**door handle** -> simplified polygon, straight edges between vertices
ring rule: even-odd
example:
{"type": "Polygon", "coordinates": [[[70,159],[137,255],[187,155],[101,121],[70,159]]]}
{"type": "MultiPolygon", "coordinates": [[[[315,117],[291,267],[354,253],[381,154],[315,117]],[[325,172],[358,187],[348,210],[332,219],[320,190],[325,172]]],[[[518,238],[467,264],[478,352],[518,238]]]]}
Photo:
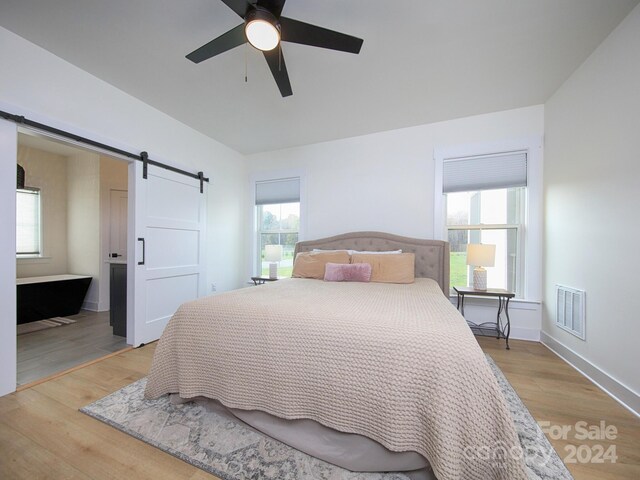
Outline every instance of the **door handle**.
{"type": "Polygon", "coordinates": [[[111,253],[110,256],[112,258],[117,258],[123,256],[123,255],[115,253],[111,253]]]}
{"type": "Polygon", "coordinates": [[[137,240],[142,242],[142,261],[140,261],[139,260],[138,265],[144,265],[145,263],[145,239],[143,238],[138,238],[137,240]]]}

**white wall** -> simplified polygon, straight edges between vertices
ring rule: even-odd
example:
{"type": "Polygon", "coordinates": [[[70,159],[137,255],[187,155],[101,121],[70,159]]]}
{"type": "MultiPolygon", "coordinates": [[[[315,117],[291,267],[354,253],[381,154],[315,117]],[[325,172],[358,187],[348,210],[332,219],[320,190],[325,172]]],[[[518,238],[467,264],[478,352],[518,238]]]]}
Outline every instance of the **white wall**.
{"type": "Polygon", "coordinates": [[[93,276],[93,278],[84,300],[83,309],[98,311],[99,298],[100,268],[100,207],[99,203],[100,189],[100,156],[94,153],[81,152],[67,158],[67,253],[68,273],[72,274],[93,276]]]}
{"type": "Polygon", "coordinates": [[[640,261],[638,253],[640,192],[640,150],[638,141],[640,123],[640,7],[636,7],[585,62],[545,104],[545,125],[546,131],[544,183],[545,187],[545,302],[543,328],[548,342],[579,362],[595,377],[603,373],[620,384],[621,390],[615,393],[640,412],[640,347],[639,297],[636,290],[640,261]],[[556,283],[586,289],[586,341],[581,340],[555,326],[554,300],[556,283]]]}
{"type": "Polygon", "coordinates": [[[543,105],[525,108],[396,130],[329,142],[247,156],[250,173],[271,170],[298,168],[304,169],[306,173],[307,238],[317,238],[357,230],[378,230],[414,237],[433,238],[434,194],[434,148],[471,143],[492,142],[530,136],[543,136],[543,105]]]}
{"type": "Polygon", "coordinates": [[[26,176],[25,186],[41,188],[41,207],[43,254],[41,258],[23,258],[17,260],[17,278],[64,274],[68,273],[67,268],[67,162],[66,157],[31,147],[18,145],[18,163],[25,168],[26,176]]]}
{"type": "MultiPolygon", "coordinates": [[[[25,116],[43,123],[52,123],[59,128],[69,129],[100,141],[135,151],[148,150],[150,158],[182,166],[194,171],[202,170],[212,181],[208,194],[207,257],[207,284],[216,283],[218,292],[239,287],[245,279],[242,267],[245,201],[247,184],[243,156],[59,58],[37,46],[0,27],[0,63],[2,70],[0,77],[0,109],[25,116]]],[[[0,153],[1,169],[15,172],[16,153],[11,151],[11,145],[0,144],[5,149],[0,153]],[[10,166],[3,164],[10,161],[10,166]]],[[[5,229],[0,239],[0,252],[11,252],[13,265],[11,272],[15,275],[15,238],[9,238],[5,229]]],[[[9,335],[9,330],[4,330],[5,334],[0,340],[0,352],[15,350],[15,336],[9,335]]],[[[14,303],[1,302],[0,307],[0,318],[15,318],[14,303]]],[[[2,208],[1,224],[15,224],[15,214],[2,208]]],[[[10,289],[9,299],[15,295],[15,285],[13,279],[10,283],[2,283],[3,295],[10,289]]],[[[15,388],[15,369],[7,362],[8,378],[12,376],[15,388]]],[[[10,192],[13,196],[14,183],[12,179],[10,192]]]]}
{"type": "MultiPolygon", "coordinates": [[[[388,232],[413,237],[434,238],[434,149],[467,144],[491,143],[529,137],[543,137],[545,108],[541,105],[419,126],[329,142],[257,154],[247,157],[250,176],[264,175],[267,171],[302,170],[305,178],[304,202],[306,202],[305,239],[314,239],[350,231],[371,230],[388,232]]],[[[510,309],[513,327],[512,336],[537,340],[540,328],[540,307],[535,304],[522,304],[522,311],[518,313],[518,306],[515,302],[510,309]]],[[[470,307],[469,315],[481,317],[496,313],[493,301],[486,309],[470,307]]],[[[252,265],[250,254],[251,248],[246,246],[245,270],[249,275],[252,265]]],[[[247,220],[247,242],[252,239],[251,222],[247,220]]],[[[247,219],[251,218],[250,205],[247,205],[247,219]]]]}
{"type": "Polygon", "coordinates": [[[76,67],[5,29],[0,28],[0,61],[3,66],[3,73],[0,77],[0,108],[36,119],[55,120],[59,127],[68,127],[87,134],[98,140],[139,151],[146,150],[151,158],[179,165],[194,171],[202,170],[211,180],[208,199],[208,283],[216,283],[219,291],[237,288],[245,279],[240,265],[243,258],[243,222],[246,182],[246,171],[242,155],[76,67]]]}
{"type": "Polygon", "coordinates": [[[0,221],[2,225],[0,229],[0,329],[0,366],[0,397],[15,390],[16,384],[16,285],[15,281],[16,275],[15,237],[16,233],[16,197],[15,193],[16,183],[17,130],[15,124],[0,119],[0,221]]]}

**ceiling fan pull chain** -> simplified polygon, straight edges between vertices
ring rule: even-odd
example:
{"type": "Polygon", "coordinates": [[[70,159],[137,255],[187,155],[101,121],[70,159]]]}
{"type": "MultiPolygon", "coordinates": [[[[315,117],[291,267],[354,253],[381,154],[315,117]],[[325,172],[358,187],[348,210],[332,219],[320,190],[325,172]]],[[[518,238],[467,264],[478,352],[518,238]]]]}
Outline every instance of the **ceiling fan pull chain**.
{"type": "Polygon", "coordinates": [[[281,71],[282,57],[282,52],[281,43],[278,44],[278,49],[279,58],[278,56],[279,61],[278,70],[281,71]]]}
{"type": "Polygon", "coordinates": [[[248,83],[248,43],[245,43],[245,56],[244,54],[245,60],[245,83],[248,83]]]}

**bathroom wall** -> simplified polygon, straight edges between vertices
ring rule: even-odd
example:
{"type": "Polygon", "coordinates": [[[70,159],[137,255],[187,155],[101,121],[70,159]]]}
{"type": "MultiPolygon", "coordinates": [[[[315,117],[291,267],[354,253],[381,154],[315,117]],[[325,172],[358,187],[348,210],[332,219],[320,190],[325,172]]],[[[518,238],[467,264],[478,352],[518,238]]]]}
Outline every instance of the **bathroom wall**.
{"type": "Polygon", "coordinates": [[[97,154],[85,152],[80,152],[75,155],[69,156],[67,160],[67,203],[68,207],[67,240],[68,274],[89,275],[93,277],[90,287],[86,295],[83,308],[94,311],[98,311],[100,274],[100,158],[97,154]]]}
{"type": "Polygon", "coordinates": [[[17,260],[17,278],[63,274],[67,273],[67,161],[66,157],[35,148],[22,145],[18,145],[18,162],[25,170],[25,185],[29,187],[38,187],[41,191],[41,207],[43,256],[36,258],[22,258],[17,260]]]}

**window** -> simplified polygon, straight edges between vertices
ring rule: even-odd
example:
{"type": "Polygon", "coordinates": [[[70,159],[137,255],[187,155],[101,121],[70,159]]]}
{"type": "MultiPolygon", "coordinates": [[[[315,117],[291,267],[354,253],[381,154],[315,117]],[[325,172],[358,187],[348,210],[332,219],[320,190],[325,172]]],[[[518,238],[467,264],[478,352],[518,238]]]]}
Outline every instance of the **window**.
{"type": "Polygon", "coordinates": [[[39,189],[31,188],[17,189],[16,208],[16,253],[18,257],[38,256],[42,254],[41,229],[41,197],[39,189]]]}
{"type": "Polygon", "coordinates": [[[257,241],[256,270],[259,275],[268,276],[270,262],[265,259],[266,245],[282,245],[282,257],[278,264],[278,276],[290,276],[293,268],[293,252],[298,239],[300,227],[300,181],[298,177],[256,182],[256,199],[257,241]]]}
{"type": "Polygon", "coordinates": [[[487,284],[493,288],[503,288],[520,294],[522,287],[521,245],[524,232],[522,222],[525,194],[525,187],[516,188],[450,193],[446,195],[448,240],[450,244],[450,286],[468,285],[471,278],[473,267],[466,265],[467,244],[496,244],[495,266],[487,269],[487,284]]]}
{"type": "Polygon", "coordinates": [[[466,264],[467,245],[479,243],[496,245],[495,266],[487,269],[487,283],[490,288],[502,288],[515,292],[520,299],[524,294],[524,273],[525,221],[527,190],[527,154],[522,152],[445,159],[443,163],[443,191],[445,203],[447,239],[450,244],[450,287],[470,284],[473,267],[466,264]]]}

